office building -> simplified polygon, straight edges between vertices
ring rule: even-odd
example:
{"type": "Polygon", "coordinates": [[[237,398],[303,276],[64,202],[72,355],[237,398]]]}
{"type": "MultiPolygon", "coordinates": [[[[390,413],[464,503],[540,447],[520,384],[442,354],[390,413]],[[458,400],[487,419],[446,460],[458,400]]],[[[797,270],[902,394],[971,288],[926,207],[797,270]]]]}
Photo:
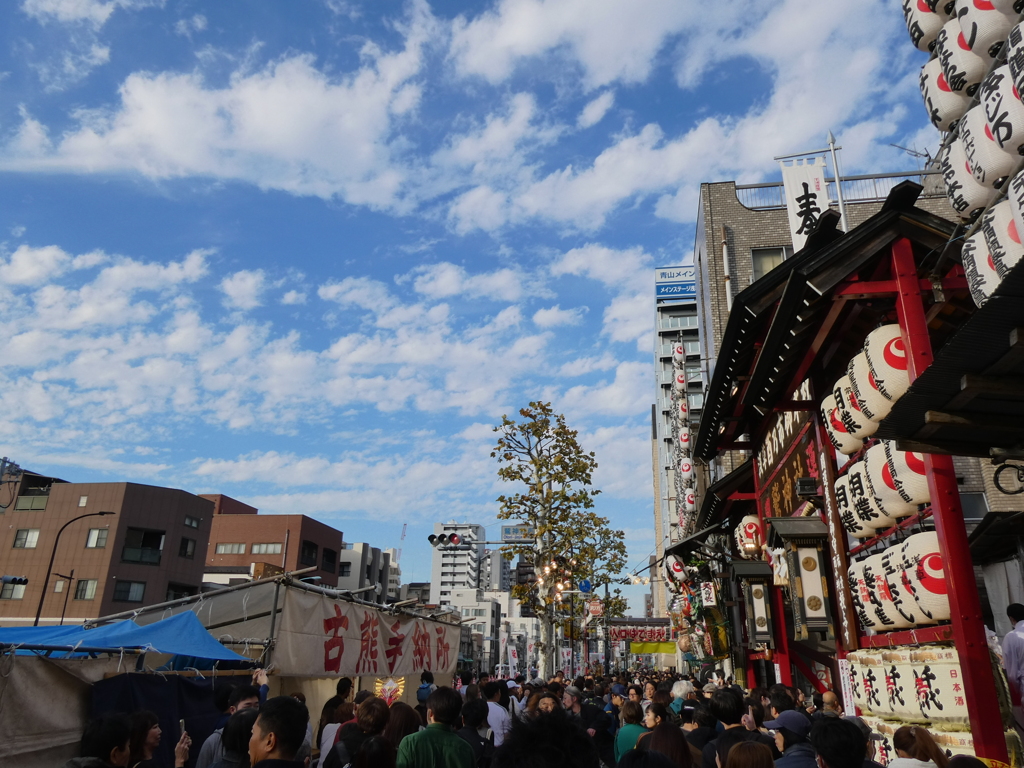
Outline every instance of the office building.
{"type": "Polygon", "coordinates": [[[399,557],[400,551],[393,548],[388,548],[383,551],[389,558],[389,568],[386,593],[388,600],[392,602],[399,600],[401,585],[401,569],[399,563],[399,557]]]}
{"type": "Polygon", "coordinates": [[[357,543],[345,542],[340,554],[339,573],[337,581],[338,588],[352,591],[363,590],[360,599],[376,602],[384,602],[388,595],[391,555],[364,542],[357,543]]]}
{"type": "Polygon", "coordinates": [[[452,605],[452,594],[454,590],[477,590],[484,586],[481,580],[481,563],[485,557],[486,530],[483,526],[469,523],[458,523],[453,520],[446,523],[435,523],[433,533],[437,535],[449,535],[456,534],[463,540],[458,548],[446,548],[436,547],[432,554],[431,583],[431,603],[438,605],[452,605]]]}

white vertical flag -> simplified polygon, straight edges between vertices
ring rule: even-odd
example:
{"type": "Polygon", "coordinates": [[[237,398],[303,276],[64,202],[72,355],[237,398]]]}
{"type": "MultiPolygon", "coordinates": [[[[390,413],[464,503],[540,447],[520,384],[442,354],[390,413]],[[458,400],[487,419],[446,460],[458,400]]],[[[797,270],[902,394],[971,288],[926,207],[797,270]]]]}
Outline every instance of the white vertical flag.
{"type": "Polygon", "coordinates": [[[807,237],[814,228],[822,214],[828,209],[829,199],[825,178],[826,160],[821,157],[780,160],[786,203],[794,251],[803,249],[807,237]]]}
{"type": "Polygon", "coordinates": [[[518,650],[514,643],[508,643],[508,661],[510,673],[509,674],[509,679],[514,679],[518,673],[518,650]]]}

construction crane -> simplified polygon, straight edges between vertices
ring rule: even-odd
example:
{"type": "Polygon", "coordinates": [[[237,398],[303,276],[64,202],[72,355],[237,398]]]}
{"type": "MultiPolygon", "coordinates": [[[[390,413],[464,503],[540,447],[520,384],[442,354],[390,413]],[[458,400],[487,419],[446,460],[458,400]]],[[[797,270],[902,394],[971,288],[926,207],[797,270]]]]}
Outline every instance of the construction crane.
{"type": "Polygon", "coordinates": [[[394,559],[395,565],[401,562],[401,543],[406,540],[406,530],[409,526],[409,522],[403,522],[401,525],[401,539],[398,540],[398,553],[394,559]]]}

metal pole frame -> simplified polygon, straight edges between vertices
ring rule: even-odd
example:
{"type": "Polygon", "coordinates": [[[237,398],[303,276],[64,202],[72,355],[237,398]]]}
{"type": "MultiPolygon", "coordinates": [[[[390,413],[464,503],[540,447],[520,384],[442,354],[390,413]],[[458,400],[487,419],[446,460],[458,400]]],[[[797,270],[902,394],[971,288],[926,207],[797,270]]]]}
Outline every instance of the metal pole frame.
{"type": "Polygon", "coordinates": [[[77,521],[92,516],[107,516],[116,514],[110,511],[99,511],[101,512],[89,513],[78,516],[66,522],[57,532],[44,579],[43,586],[33,626],[38,626],[41,616],[48,587],[49,577],[52,570],[55,557],[61,535],[68,526],[77,521]]]}
{"type": "MultiPolygon", "coordinates": [[[[950,603],[953,635],[960,661],[975,753],[979,757],[1009,762],[996,687],[984,627],[952,456],[926,453],[924,458],[935,528],[944,567],[950,603]]],[[[910,381],[915,381],[932,362],[933,354],[911,241],[901,237],[892,244],[892,270],[898,289],[896,310],[904,341],[910,381]]]]}

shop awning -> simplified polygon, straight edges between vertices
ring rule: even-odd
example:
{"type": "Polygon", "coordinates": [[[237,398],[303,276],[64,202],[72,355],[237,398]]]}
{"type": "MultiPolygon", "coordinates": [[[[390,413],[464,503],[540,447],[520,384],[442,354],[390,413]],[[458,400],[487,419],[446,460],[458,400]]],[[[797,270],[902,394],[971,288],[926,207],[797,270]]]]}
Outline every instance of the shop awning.
{"type": "MultiPolygon", "coordinates": [[[[819,373],[830,382],[841,375],[847,361],[854,355],[867,332],[876,325],[892,301],[860,302],[834,301],[835,292],[856,299],[861,286],[868,292],[878,264],[890,256],[889,246],[898,238],[907,237],[914,246],[917,264],[932,264],[944,249],[956,225],[914,206],[922,187],[909,181],[894,187],[880,211],[846,235],[835,231],[837,214],[823,214],[817,238],[810,238],[805,248],[736,296],[706,398],[694,448],[695,458],[708,462],[724,449],[756,449],[772,407],[784,407],[799,383],[810,374],[819,373]]],[[[959,318],[945,318],[953,331],[959,318]]],[[[788,407],[810,407],[796,402],[788,407]]]]}
{"type": "Polygon", "coordinates": [[[1024,545],[1024,513],[1020,512],[1011,513],[989,512],[968,537],[970,546],[972,564],[981,566],[1004,561],[1017,557],[1024,545]]]}
{"type": "Polygon", "coordinates": [[[894,439],[901,450],[987,457],[1003,451],[1018,451],[1024,447],[1024,264],[1024,260],[1013,267],[993,294],[936,354],[933,362],[895,404],[875,435],[882,439],[894,439]]]}
{"type": "Polygon", "coordinates": [[[712,521],[721,521],[724,516],[730,515],[732,506],[737,503],[754,503],[753,460],[752,457],[721,479],[709,486],[703,496],[696,520],[697,526],[706,526],[712,521]]]}
{"type": "Polygon", "coordinates": [[[245,662],[249,660],[224,646],[207,631],[193,613],[185,612],[141,627],[130,619],[90,629],[78,626],[14,627],[0,628],[0,648],[13,646],[18,650],[63,653],[95,653],[133,650],[194,657],[204,659],[245,662]]]}
{"type": "Polygon", "coordinates": [[[684,558],[703,545],[709,535],[714,533],[721,532],[727,527],[727,521],[719,521],[719,522],[673,544],[665,550],[665,557],[672,556],[684,558]]]}

